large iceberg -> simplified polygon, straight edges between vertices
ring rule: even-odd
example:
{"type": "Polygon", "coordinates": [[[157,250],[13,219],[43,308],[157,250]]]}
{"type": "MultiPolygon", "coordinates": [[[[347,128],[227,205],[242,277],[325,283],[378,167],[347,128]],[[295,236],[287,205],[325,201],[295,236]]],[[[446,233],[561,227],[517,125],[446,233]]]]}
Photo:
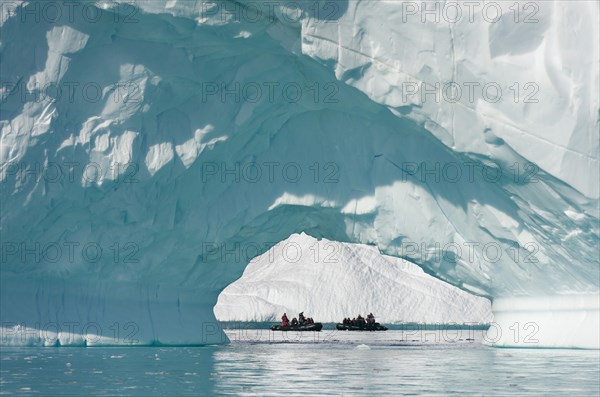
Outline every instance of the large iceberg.
{"type": "Polygon", "coordinates": [[[599,347],[599,308],[599,49],[598,2],[517,2],[492,10],[487,2],[429,3],[391,1],[237,2],[171,1],[1,2],[1,221],[2,245],[0,318],[3,344],[175,344],[226,342],[212,312],[220,292],[241,275],[248,261],[294,233],[304,232],[317,238],[376,245],[382,253],[415,262],[429,274],[470,292],[493,299],[498,345],[599,347]]]}

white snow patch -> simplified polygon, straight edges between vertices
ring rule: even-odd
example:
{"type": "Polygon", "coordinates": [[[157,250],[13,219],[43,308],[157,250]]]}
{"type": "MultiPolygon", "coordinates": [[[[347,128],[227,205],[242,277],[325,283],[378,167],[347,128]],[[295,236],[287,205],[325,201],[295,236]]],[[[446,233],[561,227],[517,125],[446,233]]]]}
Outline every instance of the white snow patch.
{"type": "Polygon", "coordinates": [[[146,156],[145,163],[151,175],[153,175],[165,165],[173,160],[174,155],[172,145],[171,143],[161,143],[150,147],[146,156]]]}

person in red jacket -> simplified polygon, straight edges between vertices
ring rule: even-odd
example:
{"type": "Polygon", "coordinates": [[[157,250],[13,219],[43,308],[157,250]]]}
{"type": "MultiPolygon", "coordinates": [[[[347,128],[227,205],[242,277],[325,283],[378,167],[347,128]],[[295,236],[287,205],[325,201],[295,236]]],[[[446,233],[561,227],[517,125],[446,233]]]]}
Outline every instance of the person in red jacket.
{"type": "Polygon", "coordinates": [[[281,318],[282,322],[282,327],[286,327],[290,326],[289,320],[285,312],[281,318]]]}

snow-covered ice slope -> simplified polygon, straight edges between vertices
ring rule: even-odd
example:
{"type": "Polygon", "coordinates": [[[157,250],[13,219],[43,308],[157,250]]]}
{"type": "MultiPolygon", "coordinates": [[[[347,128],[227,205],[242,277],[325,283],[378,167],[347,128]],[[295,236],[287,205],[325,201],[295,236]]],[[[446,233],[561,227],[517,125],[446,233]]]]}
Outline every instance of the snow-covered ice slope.
{"type": "Polygon", "coordinates": [[[373,312],[379,321],[387,323],[482,324],[492,322],[491,306],[489,300],[468,293],[426,274],[421,268],[406,260],[382,255],[375,246],[343,243],[323,239],[319,240],[302,233],[292,235],[249,263],[241,278],[227,287],[220,295],[214,310],[217,318],[222,321],[278,321],[283,312],[287,312],[290,319],[301,311],[318,321],[329,322],[339,322],[344,318],[373,312]]]}
{"type": "Polygon", "coordinates": [[[215,325],[213,308],[221,291],[240,276],[249,260],[292,234],[301,232],[332,240],[376,245],[386,255],[407,258],[437,278],[494,300],[502,319],[502,345],[518,345],[508,330],[514,320],[541,323],[537,346],[597,346],[598,314],[599,269],[598,192],[598,4],[594,2],[539,2],[534,24],[523,21],[533,11],[524,4],[517,19],[508,9],[498,22],[479,12],[460,21],[424,22],[401,2],[346,1],[299,3],[279,1],[257,16],[238,2],[170,1],[128,2],[15,2],[1,2],[1,233],[2,245],[0,319],[4,329],[2,343],[53,344],[39,335],[49,327],[62,344],[151,343],[217,343],[226,340],[215,325]],[[423,91],[437,82],[443,87],[454,82],[464,89],[460,102],[410,94],[415,87],[423,91]],[[496,101],[491,90],[469,99],[467,86],[497,83],[504,94],[496,101]],[[546,296],[583,302],[558,310],[531,302],[546,296]],[[571,327],[588,333],[555,335],[567,319],[571,327]]]}

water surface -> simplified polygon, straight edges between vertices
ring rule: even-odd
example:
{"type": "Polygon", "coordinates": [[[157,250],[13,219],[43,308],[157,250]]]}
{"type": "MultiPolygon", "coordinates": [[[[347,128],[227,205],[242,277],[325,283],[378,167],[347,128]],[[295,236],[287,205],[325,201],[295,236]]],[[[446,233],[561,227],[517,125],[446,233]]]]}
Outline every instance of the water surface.
{"type": "Polygon", "coordinates": [[[0,391],[1,395],[76,396],[108,396],[112,395],[141,396],[280,396],[312,395],[361,396],[372,393],[388,396],[419,395],[437,396],[458,395],[541,396],[600,396],[600,352],[581,350],[503,349],[491,348],[481,344],[482,333],[470,330],[457,333],[389,331],[378,333],[362,333],[331,331],[316,333],[274,333],[269,330],[226,330],[232,344],[222,346],[193,347],[85,348],[1,348],[0,391]]]}

